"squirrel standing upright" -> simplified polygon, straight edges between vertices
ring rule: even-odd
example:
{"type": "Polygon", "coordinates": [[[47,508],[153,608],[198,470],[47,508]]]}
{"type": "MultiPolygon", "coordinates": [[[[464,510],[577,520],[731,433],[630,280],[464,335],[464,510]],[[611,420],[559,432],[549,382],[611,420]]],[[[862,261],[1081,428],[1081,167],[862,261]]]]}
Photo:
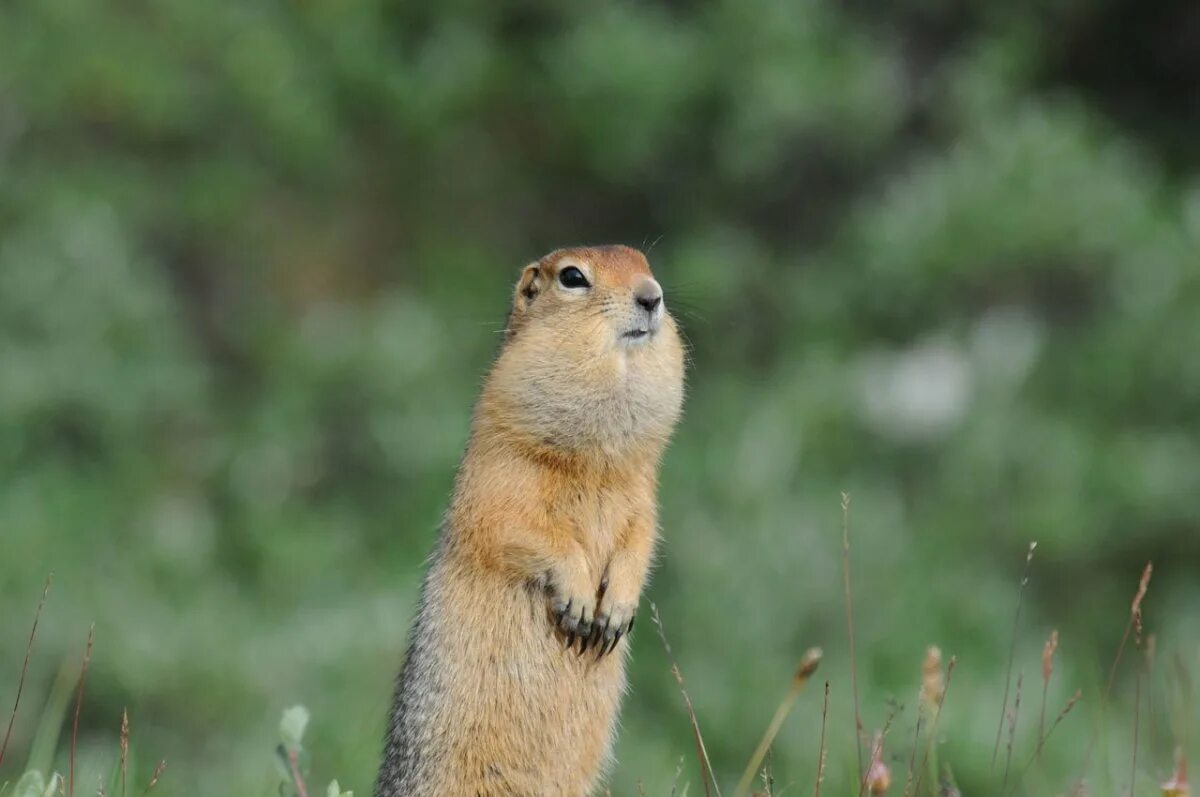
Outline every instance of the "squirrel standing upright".
{"type": "Polygon", "coordinates": [[[685,350],[644,254],[626,246],[561,249],[524,268],[517,284],[504,342],[484,385],[439,542],[429,564],[405,661],[398,680],[375,797],[581,797],[592,792],[609,762],[619,706],[625,687],[625,652],[657,537],[657,483],[660,460],[682,409],[685,350]]]}

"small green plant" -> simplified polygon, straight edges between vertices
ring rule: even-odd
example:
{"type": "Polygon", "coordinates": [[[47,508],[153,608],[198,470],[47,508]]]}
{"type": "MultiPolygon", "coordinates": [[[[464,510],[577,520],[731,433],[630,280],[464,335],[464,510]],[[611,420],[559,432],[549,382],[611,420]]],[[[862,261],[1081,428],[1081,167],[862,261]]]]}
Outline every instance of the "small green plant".
{"type": "MultiPolygon", "coordinates": [[[[310,720],[310,712],[303,705],[296,705],[285,710],[282,715],[279,727],[280,742],[276,750],[276,762],[281,775],[280,794],[289,797],[310,797],[305,781],[305,775],[308,770],[310,757],[303,745],[303,737],[310,720]]],[[[353,797],[353,792],[343,792],[336,778],[328,786],[326,790],[327,797],[353,797]]]]}

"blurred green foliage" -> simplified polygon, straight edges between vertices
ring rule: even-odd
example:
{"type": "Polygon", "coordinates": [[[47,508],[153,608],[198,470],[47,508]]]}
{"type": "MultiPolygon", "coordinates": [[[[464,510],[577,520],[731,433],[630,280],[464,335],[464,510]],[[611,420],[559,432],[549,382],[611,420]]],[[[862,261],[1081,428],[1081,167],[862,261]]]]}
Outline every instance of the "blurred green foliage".
{"type": "MultiPolygon", "coordinates": [[[[1200,111],[1183,75],[1200,74],[1195,6],[1110,0],[991,4],[730,0],[707,2],[193,2],[189,0],[21,0],[0,5],[0,685],[15,683],[33,604],[47,570],[57,575],[13,749],[24,753],[60,662],[77,663],[90,620],[97,634],[78,751],[83,772],[110,771],[123,706],[130,707],[135,745],[170,764],[158,794],[263,794],[278,782],[269,762],[276,716],[297,699],[313,707],[313,772],[369,794],[393,676],[472,409],[520,265],[561,244],[616,241],[645,246],[693,345],[688,413],[664,468],[662,561],[648,595],[661,610],[722,780],[735,779],[807,644],[823,644],[831,693],[829,781],[853,784],[853,731],[841,588],[841,491],[849,493],[864,724],[882,726],[890,697],[904,704],[887,752],[903,772],[926,644],[960,656],[941,729],[965,793],[995,781],[990,766],[1021,563],[1029,540],[1039,540],[1017,653],[1032,710],[1041,641],[1053,625],[1063,632],[1050,714],[1079,686],[1086,701],[1056,734],[1045,761],[1057,790],[1076,776],[1142,563],[1159,563],[1146,614],[1162,655],[1196,671],[1200,610],[1200,158],[1193,142],[1200,111]]],[[[688,723],[658,642],[643,628],[637,637],[612,792],[665,794],[682,755],[696,787],[688,723]]],[[[1173,740],[1189,723],[1161,670],[1151,681],[1138,788],[1165,774],[1173,740]]],[[[808,783],[815,766],[820,689],[803,698],[772,754],[780,783],[808,783]]],[[[1127,784],[1132,675],[1119,676],[1094,780],[1127,784]]],[[[1028,751],[1033,727],[1022,722],[1017,749],[1028,751]]]]}

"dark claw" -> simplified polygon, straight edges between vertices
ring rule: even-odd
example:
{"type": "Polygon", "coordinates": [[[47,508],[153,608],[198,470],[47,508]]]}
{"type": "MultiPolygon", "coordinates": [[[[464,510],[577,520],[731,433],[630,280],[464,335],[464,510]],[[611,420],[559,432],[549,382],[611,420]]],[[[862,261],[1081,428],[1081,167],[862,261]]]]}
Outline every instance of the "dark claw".
{"type": "Polygon", "coordinates": [[[581,636],[580,642],[580,646],[579,655],[582,656],[587,650],[590,645],[592,640],[592,636],[590,634],[588,635],[581,636]]]}
{"type": "Polygon", "coordinates": [[[618,631],[609,650],[610,654],[614,650],[620,641],[625,632],[622,631],[618,631]]]}
{"type": "Polygon", "coordinates": [[[569,650],[571,649],[574,643],[576,636],[575,631],[571,631],[567,633],[566,649],[569,650]]]}
{"type": "Polygon", "coordinates": [[[631,633],[634,627],[637,615],[636,611],[631,617],[628,624],[627,633],[631,633]]]}
{"type": "Polygon", "coordinates": [[[554,607],[554,612],[562,630],[566,630],[566,623],[571,603],[569,600],[564,603],[562,602],[556,603],[554,607]]]}
{"type": "Polygon", "coordinates": [[[597,659],[603,655],[603,649],[605,645],[605,641],[602,626],[595,625],[592,636],[588,644],[596,649],[597,659]]]}

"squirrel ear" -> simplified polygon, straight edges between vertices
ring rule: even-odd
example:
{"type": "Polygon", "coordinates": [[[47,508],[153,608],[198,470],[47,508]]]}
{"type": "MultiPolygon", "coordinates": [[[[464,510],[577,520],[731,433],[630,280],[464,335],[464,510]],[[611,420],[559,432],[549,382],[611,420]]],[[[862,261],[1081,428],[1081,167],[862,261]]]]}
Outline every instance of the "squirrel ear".
{"type": "Polygon", "coordinates": [[[517,284],[516,289],[513,308],[515,313],[523,313],[540,293],[542,289],[542,280],[539,266],[535,263],[525,267],[517,284]]]}

